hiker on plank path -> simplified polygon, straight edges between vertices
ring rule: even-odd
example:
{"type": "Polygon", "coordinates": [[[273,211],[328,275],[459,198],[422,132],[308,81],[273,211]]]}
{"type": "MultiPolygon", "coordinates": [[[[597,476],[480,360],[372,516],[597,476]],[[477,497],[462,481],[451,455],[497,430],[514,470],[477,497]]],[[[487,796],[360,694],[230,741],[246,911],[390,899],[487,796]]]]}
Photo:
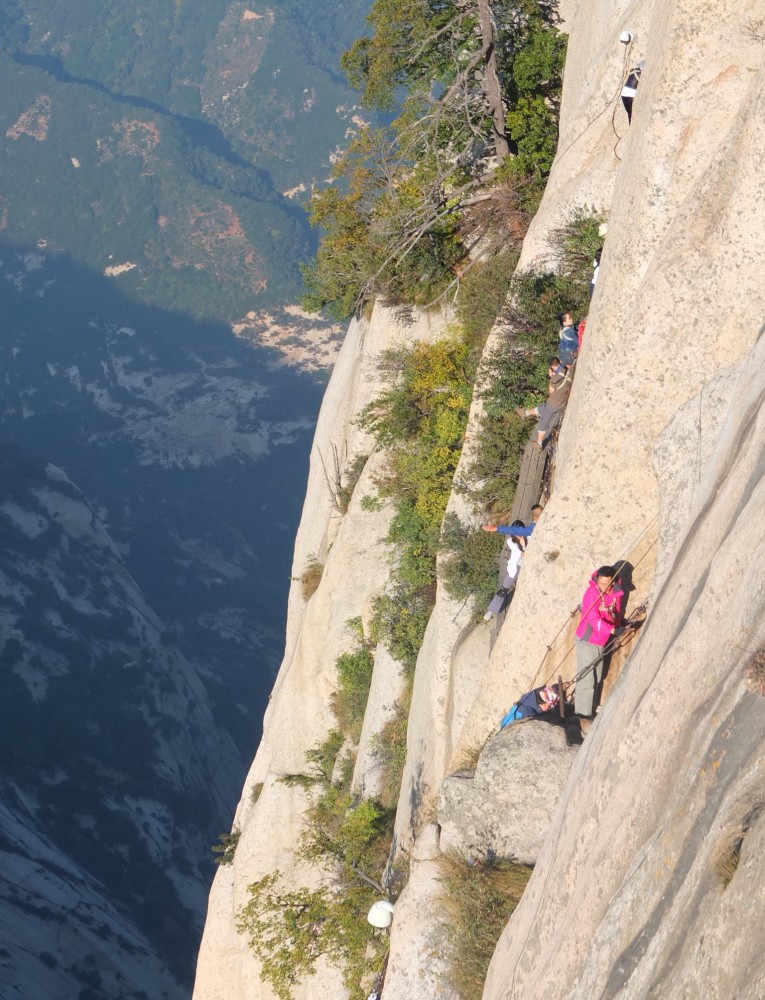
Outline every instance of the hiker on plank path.
{"type": "Polygon", "coordinates": [[[570,394],[572,378],[568,368],[557,358],[552,358],[548,370],[548,395],[546,401],[529,410],[519,406],[516,410],[517,415],[526,418],[534,416],[538,417],[538,422],[536,427],[538,448],[543,448],[545,441],[560,422],[570,394]]]}
{"type": "MultiPolygon", "coordinates": [[[[507,563],[501,581],[500,588],[492,598],[484,615],[484,621],[488,622],[505,608],[511,599],[519,576],[526,544],[526,539],[520,536],[511,534],[506,541],[507,555],[507,563]]],[[[525,526],[521,520],[517,520],[509,527],[513,528],[525,526]]]]}
{"type": "Polygon", "coordinates": [[[578,349],[578,336],[573,317],[570,312],[565,312],[560,316],[561,324],[561,328],[559,332],[559,337],[558,356],[560,360],[564,365],[568,366],[572,365],[576,357],[578,349]]]}
{"type": "Polygon", "coordinates": [[[532,518],[532,522],[528,527],[523,527],[522,523],[510,525],[498,525],[491,523],[482,525],[482,530],[489,532],[528,538],[533,534],[537,522],[544,508],[541,505],[537,504],[531,508],[532,518]]]}

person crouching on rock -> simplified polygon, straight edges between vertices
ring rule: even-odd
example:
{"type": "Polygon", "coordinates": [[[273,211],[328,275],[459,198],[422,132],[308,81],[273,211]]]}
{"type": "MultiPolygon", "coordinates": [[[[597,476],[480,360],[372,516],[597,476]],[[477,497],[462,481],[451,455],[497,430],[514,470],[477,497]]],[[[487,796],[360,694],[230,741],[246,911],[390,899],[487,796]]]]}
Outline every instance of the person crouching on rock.
{"type": "Polygon", "coordinates": [[[504,728],[512,722],[520,719],[536,717],[549,712],[558,707],[560,700],[558,684],[548,686],[542,686],[524,694],[512,707],[500,722],[500,729],[504,728]]]}
{"type": "Polygon", "coordinates": [[[588,718],[592,717],[597,685],[601,683],[605,656],[604,647],[620,622],[624,595],[614,566],[601,566],[592,576],[583,597],[580,620],[576,630],[577,676],[575,692],[575,711],[577,715],[588,718]]]}

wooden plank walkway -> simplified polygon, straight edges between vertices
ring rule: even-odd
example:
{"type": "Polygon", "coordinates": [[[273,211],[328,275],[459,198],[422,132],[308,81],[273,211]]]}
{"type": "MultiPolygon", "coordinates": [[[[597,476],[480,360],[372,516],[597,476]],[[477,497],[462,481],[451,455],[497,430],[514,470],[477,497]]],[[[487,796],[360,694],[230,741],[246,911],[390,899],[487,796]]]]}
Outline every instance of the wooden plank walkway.
{"type": "Polygon", "coordinates": [[[536,434],[534,434],[533,439],[528,442],[523,453],[516,492],[510,518],[510,523],[517,519],[523,520],[524,524],[529,524],[531,520],[531,508],[538,503],[541,493],[544,473],[550,445],[541,450],[535,442],[536,434]]]}

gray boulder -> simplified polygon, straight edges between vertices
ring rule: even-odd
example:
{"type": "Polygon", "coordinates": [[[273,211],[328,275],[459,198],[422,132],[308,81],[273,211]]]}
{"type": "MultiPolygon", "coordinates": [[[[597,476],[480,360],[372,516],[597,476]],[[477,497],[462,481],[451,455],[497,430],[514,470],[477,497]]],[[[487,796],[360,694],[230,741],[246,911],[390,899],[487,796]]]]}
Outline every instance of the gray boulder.
{"type": "Polygon", "coordinates": [[[529,719],[514,724],[488,741],[481,754],[475,772],[462,771],[449,775],[442,784],[438,804],[438,821],[441,826],[441,850],[455,850],[463,856],[484,857],[490,854],[500,857],[511,857],[522,863],[534,864],[551,823],[554,810],[578,750],[577,745],[569,745],[564,728],[547,722],[529,719]]]}

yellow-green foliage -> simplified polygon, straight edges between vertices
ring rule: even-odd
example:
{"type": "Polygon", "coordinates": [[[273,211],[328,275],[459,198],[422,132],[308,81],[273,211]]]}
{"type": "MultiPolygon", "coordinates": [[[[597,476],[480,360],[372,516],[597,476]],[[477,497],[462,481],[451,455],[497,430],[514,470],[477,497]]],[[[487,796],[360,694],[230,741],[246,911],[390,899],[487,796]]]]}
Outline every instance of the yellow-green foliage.
{"type": "MultiPolygon", "coordinates": [[[[492,521],[504,521],[510,515],[515,496],[523,451],[533,425],[510,410],[497,415],[484,415],[477,440],[474,461],[469,473],[471,480],[476,481],[479,485],[471,490],[471,496],[476,506],[492,521]]],[[[455,586],[452,591],[457,594],[460,589],[455,586]]],[[[492,560],[496,572],[496,559],[492,560]]]]}
{"type": "Polygon", "coordinates": [[[474,594],[479,607],[483,607],[497,589],[498,581],[498,556],[505,539],[501,536],[464,525],[453,514],[446,517],[442,538],[442,547],[449,556],[442,562],[442,580],[450,595],[456,600],[465,600],[474,594]]]}
{"type": "Polygon", "coordinates": [[[359,740],[371,682],[374,662],[371,644],[366,639],[360,617],[346,622],[356,636],[356,648],[351,652],[341,654],[336,661],[338,676],[338,689],[332,697],[332,708],[341,730],[355,742],[359,740]]]}
{"type": "Polygon", "coordinates": [[[383,805],[394,809],[398,801],[406,759],[408,719],[411,702],[413,676],[409,673],[406,686],[401,698],[396,701],[393,714],[378,733],[374,734],[370,742],[371,753],[381,770],[381,790],[380,799],[383,805]]]}
{"type": "Polygon", "coordinates": [[[250,946],[262,963],[262,976],[281,1000],[291,1000],[293,987],[302,979],[315,973],[315,964],[320,955],[326,955],[332,963],[341,968],[350,1000],[364,1000],[366,993],[359,985],[365,971],[379,969],[384,956],[384,947],[365,918],[377,894],[363,883],[344,887],[341,891],[328,888],[288,890],[282,887],[282,874],[277,870],[249,887],[250,900],[238,914],[237,929],[247,935],[250,946]]]}
{"type": "Polygon", "coordinates": [[[466,342],[479,351],[483,348],[487,337],[497,318],[501,314],[518,258],[518,251],[513,247],[501,251],[495,256],[474,265],[461,281],[456,304],[457,314],[466,342]]]}
{"type": "Polygon", "coordinates": [[[278,780],[282,783],[291,787],[296,786],[308,789],[315,785],[327,786],[331,781],[337,761],[345,739],[338,729],[331,729],[324,742],[306,751],[304,755],[309,768],[303,772],[282,775],[278,780]]]}
{"type": "Polygon", "coordinates": [[[568,306],[574,310],[585,309],[594,256],[596,252],[603,244],[603,238],[600,234],[600,227],[607,220],[591,206],[577,206],[571,209],[563,223],[551,233],[552,257],[560,274],[572,281],[574,285],[573,299],[568,306]]]}
{"type": "Polygon", "coordinates": [[[426,189],[431,182],[412,169],[404,177],[394,134],[389,128],[362,130],[332,168],[335,185],[314,195],[309,204],[310,222],[325,231],[315,259],[301,268],[305,287],[303,305],[311,311],[325,310],[336,318],[346,319],[374,294],[381,294],[388,303],[410,302],[425,305],[447,285],[464,251],[457,233],[457,213],[447,213],[432,222],[427,232],[418,234],[415,219],[432,194],[426,189]]]}
{"type": "Polygon", "coordinates": [[[455,337],[431,344],[419,343],[410,348],[391,349],[382,354],[379,364],[380,373],[388,378],[390,386],[364,410],[361,420],[362,425],[374,434],[383,446],[410,444],[423,435],[440,437],[440,443],[453,447],[463,431],[472,392],[472,368],[467,347],[455,337]],[[462,415],[462,424],[444,420],[450,414],[462,415]]]}
{"type": "Polygon", "coordinates": [[[532,868],[502,859],[490,858],[472,864],[458,855],[443,855],[441,861],[441,881],[444,889],[443,900],[449,913],[450,965],[452,983],[462,1000],[481,1000],[489,963],[500,935],[521,897],[532,872],[532,868]]]}
{"type": "Polygon", "coordinates": [[[339,479],[335,495],[335,505],[342,514],[346,514],[355,489],[362,474],[369,456],[363,454],[356,457],[352,463],[345,469],[339,479]]]}
{"type": "Polygon", "coordinates": [[[367,799],[356,800],[345,786],[339,782],[328,785],[311,807],[308,825],[301,838],[300,857],[326,866],[329,861],[336,863],[335,876],[343,885],[355,883],[360,872],[377,881],[385,863],[389,847],[391,813],[376,801],[367,799]]]}
{"type": "Polygon", "coordinates": [[[557,29],[556,3],[545,0],[491,0],[491,38],[482,38],[480,5],[473,0],[444,0],[435,5],[407,0],[374,0],[368,19],[370,35],[357,40],[341,61],[350,83],[362,91],[362,104],[387,112],[399,112],[387,126],[366,129],[354,139],[335,167],[336,185],[316,195],[311,204],[312,223],[323,226],[324,234],[317,258],[303,271],[308,291],[304,301],[312,309],[327,308],[339,316],[348,315],[372,295],[381,295],[388,301],[427,304],[452,285],[458,268],[469,262],[469,247],[519,236],[471,198],[479,184],[502,204],[503,196],[493,183],[499,173],[528,205],[538,198],[555,150],[565,38],[557,29]],[[483,82],[487,60],[496,60],[501,89],[499,109],[489,98],[483,82]],[[492,126],[494,113],[506,114],[508,147],[492,126]],[[491,150],[504,165],[493,176],[486,162],[491,150]]]}
{"type": "Polygon", "coordinates": [[[398,557],[393,575],[391,592],[377,601],[375,619],[377,635],[384,640],[393,655],[412,668],[434,599],[435,563],[442,520],[462,446],[472,392],[474,369],[469,346],[455,339],[385,353],[381,363],[383,373],[389,376],[390,387],[366,409],[361,422],[391,451],[387,471],[377,484],[380,495],[394,501],[396,508],[387,541],[396,546],[398,557]]]}
{"type": "Polygon", "coordinates": [[[543,9],[545,5],[526,2],[527,18],[518,53],[513,63],[509,94],[509,108],[507,116],[508,133],[516,148],[516,155],[511,164],[514,170],[543,179],[549,173],[557,144],[560,91],[566,48],[566,36],[550,24],[550,12],[543,9]]]}
{"type": "Polygon", "coordinates": [[[331,881],[318,890],[285,890],[279,871],[249,886],[250,899],[238,915],[238,930],[248,935],[250,945],[262,963],[262,974],[280,998],[289,1000],[292,987],[304,976],[314,974],[317,957],[325,953],[341,970],[351,1000],[362,1000],[366,995],[359,985],[364,973],[378,970],[384,949],[365,917],[382,890],[379,884],[391,844],[393,811],[374,800],[358,799],[350,793],[352,766],[343,767],[338,779],[332,780],[340,742],[339,732],[333,730],[327,741],[305,754],[311,769],[306,775],[287,776],[286,783],[314,790],[298,852],[299,859],[318,866],[331,881]]]}
{"type": "Polygon", "coordinates": [[[557,271],[527,272],[513,275],[505,317],[513,332],[483,362],[479,377],[485,413],[476,440],[475,460],[469,474],[470,480],[481,485],[471,493],[476,506],[493,519],[504,519],[510,512],[514,499],[521,454],[531,429],[530,424],[515,415],[516,406],[531,407],[543,401],[546,394],[548,363],[557,352],[561,312],[570,311],[576,320],[584,318],[589,307],[588,293],[594,255],[601,241],[598,230],[603,218],[586,207],[572,209],[568,219],[553,234],[552,245],[557,271]]]}
{"type": "Polygon", "coordinates": [[[370,907],[383,891],[380,882],[391,845],[393,810],[387,805],[351,794],[350,787],[355,756],[347,752],[346,736],[357,740],[366,703],[373,664],[371,651],[358,618],[348,622],[357,639],[357,650],[337,657],[339,687],[332,704],[341,729],[332,729],[324,742],[305,752],[306,772],[282,776],[282,783],[304,789],[310,800],[297,852],[299,860],[318,867],[326,879],[320,890],[287,890],[278,871],[249,886],[250,899],[238,915],[238,930],[247,935],[250,945],[262,964],[262,975],[282,1000],[289,1000],[296,982],[314,973],[316,961],[322,954],[341,969],[350,1000],[362,1000],[366,995],[360,984],[364,975],[381,971],[385,947],[365,918],[370,907]]]}

